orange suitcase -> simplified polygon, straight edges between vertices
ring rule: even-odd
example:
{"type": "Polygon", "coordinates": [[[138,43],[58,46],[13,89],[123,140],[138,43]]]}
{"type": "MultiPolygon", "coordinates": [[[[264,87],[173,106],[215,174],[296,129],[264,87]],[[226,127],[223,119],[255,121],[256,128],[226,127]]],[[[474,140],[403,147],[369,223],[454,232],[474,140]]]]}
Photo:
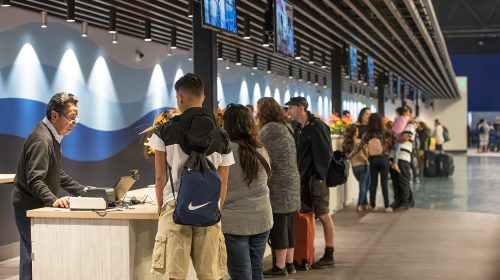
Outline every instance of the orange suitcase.
{"type": "Polygon", "coordinates": [[[297,212],[294,214],[295,232],[294,264],[297,270],[308,270],[314,261],[314,216],[312,212],[297,212]]]}

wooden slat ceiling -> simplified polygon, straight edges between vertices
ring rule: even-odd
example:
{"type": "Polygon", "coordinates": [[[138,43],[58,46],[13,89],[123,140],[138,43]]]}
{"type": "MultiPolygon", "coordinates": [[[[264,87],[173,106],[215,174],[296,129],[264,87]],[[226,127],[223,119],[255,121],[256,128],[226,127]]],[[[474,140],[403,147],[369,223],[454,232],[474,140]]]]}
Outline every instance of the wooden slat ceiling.
{"type": "MultiPolygon", "coordinates": [[[[439,29],[429,0],[382,0],[378,1],[364,0],[288,0],[294,7],[294,24],[295,40],[301,43],[302,60],[297,60],[272,52],[272,48],[262,48],[264,29],[264,16],[268,0],[237,0],[238,22],[238,36],[223,34],[218,35],[218,41],[223,43],[224,58],[234,62],[236,58],[236,49],[240,47],[242,64],[252,67],[254,54],[258,54],[258,65],[261,70],[267,69],[267,60],[271,59],[273,72],[287,77],[292,64],[294,77],[298,78],[300,68],[305,81],[309,72],[313,83],[317,74],[320,85],[327,76],[329,86],[331,66],[330,54],[335,46],[355,45],[363,55],[359,57],[358,65],[362,65],[362,58],[368,55],[374,56],[376,76],[383,75],[390,71],[402,78],[429,98],[436,99],[456,98],[458,94],[453,70],[439,29]],[[252,40],[243,40],[244,17],[250,18],[252,40]],[[308,64],[310,48],[313,49],[314,64],[308,64]],[[326,57],[326,70],[321,67],[323,53],[326,57]]],[[[151,20],[153,41],[166,44],[170,43],[172,26],[177,29],[177,47],[189,50],[192,46],[192,19],[188,17],[188,0],[147,0],[137,1],[115,0],[99,0],[85,1],[75,0],[77,22],[84,21],[99,28],[108,29],[110,7],[117,8],[117,32],[141,38],[144,38],[144,23],[147,18],[151,20]]],[[[11,2],[13,6],[37,11],[46,10],[50,16],[65,18],[67,9],[65,0],[20,0],[11,2]]]]}

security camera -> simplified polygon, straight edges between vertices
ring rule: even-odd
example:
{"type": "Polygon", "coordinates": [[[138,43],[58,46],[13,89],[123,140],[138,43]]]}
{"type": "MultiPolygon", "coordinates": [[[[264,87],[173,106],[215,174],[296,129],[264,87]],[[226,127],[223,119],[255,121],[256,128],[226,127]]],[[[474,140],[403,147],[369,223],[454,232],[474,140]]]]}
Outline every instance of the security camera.
{"type": "Polygon", "coordinates": [[[140,51],[138,50],[136,50],[135,55],[135,61],[139,62],[140,61],[144,58],[144,54],[140,51]]]}

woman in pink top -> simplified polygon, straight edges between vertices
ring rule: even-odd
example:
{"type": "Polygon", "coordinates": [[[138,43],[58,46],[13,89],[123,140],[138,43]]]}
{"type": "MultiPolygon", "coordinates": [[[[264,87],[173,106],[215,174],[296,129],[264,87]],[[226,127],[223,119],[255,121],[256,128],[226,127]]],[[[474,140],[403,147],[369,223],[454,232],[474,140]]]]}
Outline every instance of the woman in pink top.
{"type": "MultiPolygon", "coordinates": [[[[393,124],[392,129],[393,134],[397,137],[403,132],[406,126],[409,119],[408,115],[407,117],[408,111],[409,113],[408,108],[404,107],[400,107],[396,109],[397,116],[393,124]]],[[[395,145],[394,146],[394,160],[391,164],[391,168],[395,170],[399,173],[400,171],[398,164],[400,149],[400,144],[396,141],[395,145]]]]}

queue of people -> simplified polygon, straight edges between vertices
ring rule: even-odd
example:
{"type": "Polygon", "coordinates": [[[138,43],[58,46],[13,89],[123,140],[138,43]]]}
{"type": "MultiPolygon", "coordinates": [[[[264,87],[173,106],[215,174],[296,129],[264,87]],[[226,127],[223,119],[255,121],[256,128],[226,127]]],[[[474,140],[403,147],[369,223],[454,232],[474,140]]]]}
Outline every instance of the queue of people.
{"type": "MultiPolygon", "coordinates": [[[[296,242],[295,216],[297,212],[310,213],[320,221],[324,232],[324,252],[322,257],[310,264],[313,269],[332,268],[335,264],[335,248],[334,225],[330,211],[329,194],[326,178],[333,153],[329,126],[308,111],[308,101],[302,97],[293,97],[286,104],[287,112],[273,98],[265,97],[258,100],[256,108],[237,104],[228,104],[219,127],[212,112],[202,107],[204,99],[204,83],[198,75],[189,73],[175,82],[177,106],[181,114],[158,126],[149,140],[150,147],[154,150],[155,184],[159,221],[152,258],[152,273],[167,274],[170,279],[186,279],[191,259],[199,279],[215,279],[228,273],[232,279],[261,279],[265,277],[283,277],[296,272],[295,246],[305,246],[296,242]],[[187,162],[193,159],[192,154],[204,155],[210,169],[216,171],[220,192],[217,201],[220,211],[219,219],[213,224],[201,226],[180,223],[176,219],[177,202],[187,162]],[[268,241],[273,251],[273,263],[271,268],[263,270],[263,257],[268,241]]],[[[385,126],[383,117],[367,108],[362,109],[356,123],[347,128],[342,148],[349,155],[355,178],[359,183],[358,211],[375,211],[377,188],[380,180],[384,201],[383,210],[387,213],[415,206],[410,186],[412,165],[422,162],[423,151],[429,148],[431,136],[430,129],[422,122],[418,123],[413,119],[411,108],[405,106],[397,110],[398,117],[389,129],[385,126]],[[389,173],[392,180],[394,199],[391,205],[388,190],[389,173]]],[[[45,206],[69,208],[69,199],[56,197],[59,187],[76,196],[85,191],[85,186],[75,181],[62,170],[60,146],[63,137],[69,135],[78,122],[78,98],[71,93],[57,93],[49,102],[44,119],[35,127],[25,143],[15,181],[12,199],[15,218],[21,236],[20,279],[31,279],[31,248],[30,223],[25,211],[45,206]]],[[[435,126],[436,149],[441,150],[445,141],[445,127],[436,119],[435,126]]],[[[205,205],[189,205],[190,210],[200,209],[205,205]]]]}
{"type": "MultiPolygon", "coordinates": [[[[216,279],[228,273],[232,279],[261,279],[265,277],[284,277],[297,271],[294,262],[294,247],[303,245],[295,242],[294,214],[298,211],[314,213],[323,226],[325,242],[324,256],[310,264],[313,269],[332,268],[335,264],[334,226],[329,207],[329,191],[325,181],[332,154],[332,150],[329,127],[308,111],[309,104],[305,98],[295,97],[287,101],[288,113],[273,99],[265,97],[258,100],[255,112],[253,107],[236,104],[227,105],[223,118],[222,127],[217,126],[217,121],[212,112],[202,107],[204,99],[204,83],[198,75],[189,73],[175,82],[177,107],[181,113],[156,128],[148,143],[154,151],[155,187],[159,221],[152,254],[152,273],[167,275],[171,279],[186,279],[191,260],[199,279],[216,279]],[[201,159],[216,175],[220,190],[217,201],[220,211],[219,222],[200,226],[185,224],[179,220],[177,204],[185,176],[190,176],[185,165],[194,166],[192,159],[201,159]],[[263,257],[268,240],[274,253],[273,266],[264,272],[263,257]]],[[[79,121],[77,97],[69,93],[57,93],[49,102],[45,117],[33,130],[26,140],[16,176],[12,200],[15,218],[21,236],[20,279],[31,279],[31,247],[30,220],[26,216],[26,210],[47,206],[69,208],[68,197],[57,198],[58,189],[62,188],[74,195],[81,195],[86,188],[62,171],[60,145],[63,138],[70,134],[79,121]]],[[[206,205],[190,205],[189,210],[198,210],[206,205]]]]}
{"type": "Polygon", "coordinates": [[[354,176],[359,184],[359,196],[356,208],[358,212],[367,211],[376,211],[376,196],[379,179],[382,190],[384,206],[383,211],[389,213],[395,210],[407,209],[414,206],[414,202],[410,187],[410,182],[419,183],[424,173],[425,163],[425,151],[433,149],[439,152],[443,152],[443,145],[450,139],[447,130],[437,118],[435,122],[435,128],[433,132],[425,122],[417,122],[412,115],[412,109],[406,105],[396,110],[396,118],[394,122],[387,119],[383,119],[381,115],[371,112],[369,108],[363,108],[359,114],[358,121],[346,129],[342,146],[343,151],[349,155],[354,176]],[[388,180],[390,175],[394,192],[393,203],[389,203],[388,180]]]}

